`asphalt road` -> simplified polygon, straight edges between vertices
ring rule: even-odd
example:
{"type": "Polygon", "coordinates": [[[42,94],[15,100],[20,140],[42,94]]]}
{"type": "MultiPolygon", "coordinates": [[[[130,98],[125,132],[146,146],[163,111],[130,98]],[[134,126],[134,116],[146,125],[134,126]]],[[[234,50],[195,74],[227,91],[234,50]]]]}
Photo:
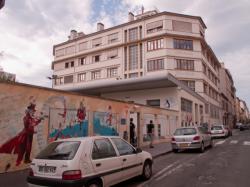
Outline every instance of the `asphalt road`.
{"type": "MultiPolygon", "coordinates": [[[[215,140],[215,146],[211,149],[207,149],[203,154],[196,151],[188,151],[177,153],[178,154],[172,153],[159,157],[154,160],[153,171],[153,177],[148,181],[144,182],[138,177],[127,181],[115,186],[116,187],[127,187],[129,186],[134,187],[138,186],[143,187],[193,187],[250,187],[250,130],[242,131],[237,130],[233,135],[233,136],[226,139],[219,139],[215,140]]],[[[0,175],[0,187],[25,187],[27,186],[25,181],[27,173],[23,172],[23,173],[18,172],[10,175],[0,175]]]]}
{"type": "Polygon", "coordinates": [[[207,149],[203,154],[195,151],[186,151],[175,154],[173,153],[160,157],[154,161],[153,176],[149,181],[141,182],[139,178],[132,179],[119,185],[119,186],[124,186],[159,187],[210,187],[250,187],[250,131],[239,131],[237,130],[232,137],[225,139],[219,139],[215,140],[215,145],[212,149],[207,149]]]}

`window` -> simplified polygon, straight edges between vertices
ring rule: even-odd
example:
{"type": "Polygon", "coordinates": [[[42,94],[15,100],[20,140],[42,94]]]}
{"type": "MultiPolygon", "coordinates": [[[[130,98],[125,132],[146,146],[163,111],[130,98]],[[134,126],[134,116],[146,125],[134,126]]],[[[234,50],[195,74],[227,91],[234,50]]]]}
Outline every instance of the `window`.
{"type": "Polygon", "coordinates": [[[76,53],[75,52],[75,46],[71,46],[66,48],[65,49],[65,54],[68,55],[76,53]]]}
{"type": "Polygon", "coordinates": [[[111,138],[114,143],[116,146],[120,155],[122,156],[123,155],[127,155],[134,154],[135,151],[133,147],[126,142],[121,139],[115,138],[111,138]]]}
{"type": "Polygon", "coordinates": [[[129,49],[129,70],[134,70],[138,68],[138,46],[136,45],[132,46],[130,46],[129,49]]]}
{"type": "Polygon", "coordinates": [[[109,50],[107,53],[107,58],[110,59],[116,58],[118,55],[118,49],[111,49],[113,50],[109,50]]]}
{"type": "Polygon", "coordinates": [[[114,68],[108,68],[107,71],[107,77],[111,78],[112,77],[116,77],[118,73],[118,68],[116,67],[114,68]]]}
{"type": "Polygon", "coordinates": [[[69,62],[66,62],[65,64],[65,68],[69,68],[69,62]]]}
{"type": "Polygon", "coordinates": [[[154,60],[151,60],[147,61],[147,65],[148,71],[154,71],[164,69],[164,59],[158,59],[154,60]]]}
{"type": "Polygon", "coordinates": [[[95,140],[93,145],[92,154],[92,159],[102,159],[106,158],[115,157],[117,156],[113,146],[112,146],[111,142],[107,139],[98,139],[100,140],[95,140]]]}
{"type": "Polygon", "coordinates": [[[69,83],[73,83],[73,75],[68,75],[70,76],[65,76],[64,78],[64,82],[65,84],[69,83]]]}
{"type": "Polygon", "coordinates": [[[132,28],[134,29],[129,29],[129,41],[133,41],[138,40],[138,28],[132,28]]]}
{"type": "Polygon", "coordinates": [[[195,91],[195,81],[184,80],[180,80],[191,89],[194,91],[195,91]]]}
{"type": "Polygon", "coordinates": [[[134,78],[138,77],[138,73],[130,73],[129,76],[129,78],[134,78]]]}
{"type": "Polygon", "coordinates": [[[178,39],[174,39],[174,48],[177,49],[192,50],[193,50],[193,41],[191,40],[178,39]]]}
{"type": "Polygon", "coordinates": [[[163,28],[163,21],[161,20],[162,21],[151,22],[153,23],[148,23],[146,26],[147,32],[148,34],[151,33],[157,32],[162,30],[163,28]]]}
{"type": "Polygon", "coordinates": [[[181,110],[187,112],[191,113],[192,111],[192,101],[182,98],[181,99],[181,110]]]}
{"type": "Polygon", "coordinates": [[[173,26],[173,30],[175,31],[188,32],[192,32],[192,24],[188,22],[179,21],[173,20],[172,22],[173,26]]]}
{"type": "Polygon", "coordinates": [[[204,93],[208,94],[208,85],[205,83],[203,83],[203,85],[204,93]]]}
{"type": "Polygon", "coordinates": [[[82,73],[78,74],[78,82],[81,82],[86,81],[86,73],[82,73]]]}
{"type": "Polygon", "coordinates": [[[177,69],[184,70],[194,70],[194,60],[179,59],[176,59],[177,67],[177,69]]]}
{"type": "Polygon", "coordinates": [[[84,43],[80,43],[79,46],[79,51],[82,51],[87,49],[87,44],[89,43],[85,42],[82,42],[84,43]]]}
{"type": "Polygon", "coordinates": [[[111,44],[109,43],[114,43],[118,41],[118,33],[114,33],[110,35],[108,35],[108,43],[111,44]]]}
{"type": "Polygon", "coordinates": [[[164,47],[163,43],[163,39],[156,39],[158,40],[148,41],[147,44],[147,50],[150,51],[154,50],[161,49],[164,47]]]}
{"type": "Polygon", "coordinates": [[[59,49],[55,51],[55,56],[57,57],[64,56],[64,49],[59,49]]]}
{"type": "Polygon", "coordinates": [[[203,62],[203,72],[206,76],[207,72],[207,69],[205,64],[203,62]]]}
{"type": "Polygon", "coordinates": [[[102,38],[95,38],[97,39],[93,39],[92,42],[92,47],[96,47],[100,46],[102,42],[102,38]]]}
{"type": "Polygon", "coordinates": [[[91,73],[91,79],[93,80],[102,78],[101,77],[101,71],[94,71],[92,72],[91,73]]]}
{"type": "Polygon", "coordinates": [[[55,85],[59,85],[63,84],[63,77],[59,77],[54,80],[55,81],[55,85]]]}
{"type": "Polygon", "coordinates": [[[72,160],[74,157],[79,147],[80,143],[81,142],[75,141],[64,141],[66,142],[60,141],[62,142],[54,142],[50,144],[42,151],[36,156],[36,159],[57,160],[72,160]]]}
{"type": "Polygon", "coordinates": [[[82,65],[86,65],[87,64],[86,61],[86,57],[83,57],[79,59],[79,66],[82,65]]]}
{"type": "Polygon", "coordinates": [[[146,103],[147,105],[156,107],[160,107],[160,99],[155,99],[153,100],[147,100],[146,103]]]}
{"type": "Polygon", "coordinates": [[[93,57],[92,61],[93,63],[100,62],[100,55],[96,55],[94,56],[93,57]]]}
{"type": "Polygon", "coordinates": [[[71,61],[70,65],[71,63],[71,67],[74,67],[74,61],[71,61]]]}

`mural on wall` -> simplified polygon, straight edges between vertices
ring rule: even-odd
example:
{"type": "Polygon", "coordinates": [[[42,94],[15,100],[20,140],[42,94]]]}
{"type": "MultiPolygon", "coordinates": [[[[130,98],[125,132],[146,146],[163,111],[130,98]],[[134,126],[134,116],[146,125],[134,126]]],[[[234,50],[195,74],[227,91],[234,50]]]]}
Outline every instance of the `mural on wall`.
{"type": "Polygon", "coordinates": [[[117,125],[117,114],[113,113],[112,114],[112,109],[111,105],[109,105],[106,112],[94,112],[93,118],[94,131],[94,135],[101,135],[112,136],[116,136],[120,134],[118,134],[117,125]]]}
{"type": "Polygon", "coordinates": [[[49,142],[54,141],[60,138],[61,139],[65,138],[78,137],[84,137],[88,136],[88,114],[84,105],[83,101],[80,101],[80,103],[78,109],[72,109],[66,108],[65,101],[64,102],[64,107],[63,109],[57,108],[51,108],[50,110],[50,114],[49,135],[49,142]]]}
{"type": "Polygon", "coordinates": [[[163,107],[167,109],[177,109],[178,105],[175,97],[166,97],[163,101],[163,107]]]}
{"type": "MultiPolygon", "coordinates": [[[[10,154],[17,155],[16,161],[15,162],[15,166],[19,166],[23,161],[26,165],[27,164],[31,162],[31,157],[30,159],[31,154],[33,139],[33,135],[37,133],[37,131],[35,131],[35,127],[39,125],[42,121],[43,120],[49,116],[43,114],[43,112],[38,113],[36,109],[35,98],[34,100],[32,95],[29,100],[32,100],[25,110],[25,113],[22,119],[23,121],[23,128],[16,136],[12,137],[5,142],[0,146],[0,153],[10,154]]],[[[11,165],[8,162],[5,168],[6,172],[11,165]]]]}

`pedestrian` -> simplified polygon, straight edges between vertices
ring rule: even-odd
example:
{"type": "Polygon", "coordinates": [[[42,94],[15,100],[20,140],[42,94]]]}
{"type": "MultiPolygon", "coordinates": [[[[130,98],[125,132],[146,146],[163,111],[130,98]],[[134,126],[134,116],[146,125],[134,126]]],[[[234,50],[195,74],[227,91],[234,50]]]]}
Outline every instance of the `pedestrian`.
{"type": "Polygon", "coordinates": [[[133,146],[135,143],[135,124],[133,122],[133,118],[130,118],[130,142],[133,146]]]}
{"type": "Polygon", "coordinates": [[[154,147],[153,144],[154,128],[154,125],[152,120],[151,119],[149,124],[147,124],[147,132],[148,136],[150,139],[150,148],[153,148],[154,147]]]}

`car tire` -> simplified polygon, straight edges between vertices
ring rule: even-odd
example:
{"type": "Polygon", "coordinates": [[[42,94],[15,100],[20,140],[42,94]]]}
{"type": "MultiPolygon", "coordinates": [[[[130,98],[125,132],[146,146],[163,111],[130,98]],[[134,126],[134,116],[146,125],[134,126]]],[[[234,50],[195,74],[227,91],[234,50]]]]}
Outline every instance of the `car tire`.
{"type": "Polygon", "coordinates": [[[101,182],[99,181],[101,180],[96,179],[98,180],[92,180],[89,182],[88,183],[86,186],[87,187],[102,187],[103,186],[101,182]]]}
{"type": "Polygon", "coordinates": [[[212,148],[214,146],[214,142],[212,138],[211,138],[209,147],[212,148]]]}
{"type": "Polygon", "coordinates": [[[177,149],[172,149],[172,150],[174,153],[178,153],[179,150],[177,149]]]}
{"type": "Polygon", "coordinates": [[[143,166],[143,170],[142,175],[143,180],[149,180],[151,178],[152,174],[152,162],[148,160],[146,160],[143,166]]]}
{"type": "Polygon", "coordinates": [[[203,153],[205,151],[205,147],[203,141],[201,144],[200,150],[199,148],[200,153],[203,153]]]}

